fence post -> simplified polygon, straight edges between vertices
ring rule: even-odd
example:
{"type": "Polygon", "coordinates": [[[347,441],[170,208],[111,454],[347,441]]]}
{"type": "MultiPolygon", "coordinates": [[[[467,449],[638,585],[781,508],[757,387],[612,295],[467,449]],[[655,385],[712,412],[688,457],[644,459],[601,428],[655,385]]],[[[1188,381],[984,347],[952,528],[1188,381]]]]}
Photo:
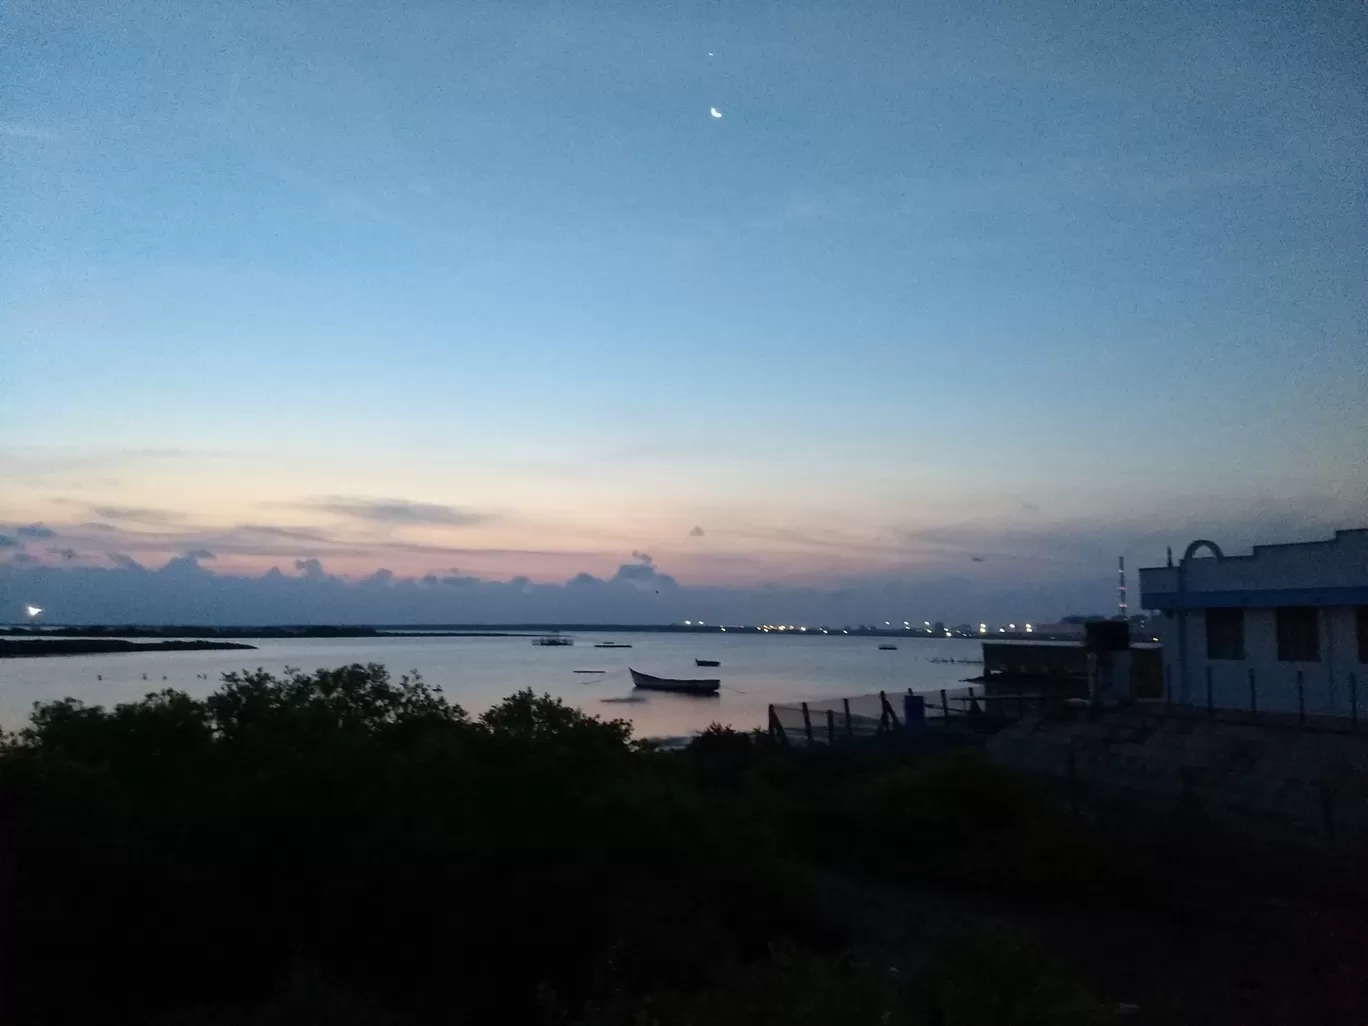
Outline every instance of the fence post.
{"type": "Polygon", "coordinates": [[[881,691],[880,696],[881,704],[883,708],[883,714],[895,729],[901,726],[896,710],[888,700],[885,692],[881,691]]]}
{"type": "Polygon", "coordinates": [[[827,723],[828,743],[834,746],[836,741],[836,735],[835,712],[832,708],[827,708],[827,723]]]}
{"type": "Polygon", "coordinates": [[[948,721],[949,717],[948,697],[946,689],[941,689],[939,693],[941,702],[942,718],[948,721]]]}
{"type": "Polygon", "coordinates": [[[1257,716],[1256,678],[1254,668],[1248,669],[1248,679],[1250,706],[1251,716],[1257,716]]]}
{"type": "Polygon", "coordinates": [[[1351,714],[1351,722],[1353,727],[1357,730],[1358,722],[1357,697],[1357,682],[1356,673],[1350,672],[1348,675],[1348,683],[1350,692],[1351,714]]]}
{"type": "Polygon", "coordinates": [[[851,716],[849,698],[843,699],[843,708],[845,719],[846,730],[847,736],[853,738],[854,734],[851,716]]]}
{"type": "Polygon", "coordinates": [[[805,737],[810,746],[813,742],[813,732],[808,704],[805,700],[801,705],[805,737]]]}
{"type": "Polygon", "coordinates": [[[1206,704],[1207,715],[1209,719],[1214,715],[1213,698],[1213,679],[1212,668],[1208,665],[1205,669],[1205,682],[1206,704]]]}
{"type": "Polygon", "coordinates": [[[1304,725],[1305,718],[1304,695],[1304,672],[1299,669],[1296,673],[1296,681],[1298,705],[1298,721],[1299,725],[1304,725]]]}
{"type": "Polygon", "coordinates": [[[790,743],[786,728],[784,727],[775,710],[775,706],[772,703],[769,707],[769,726],[771,737],[777,734],[786,747],[790,743]]]}

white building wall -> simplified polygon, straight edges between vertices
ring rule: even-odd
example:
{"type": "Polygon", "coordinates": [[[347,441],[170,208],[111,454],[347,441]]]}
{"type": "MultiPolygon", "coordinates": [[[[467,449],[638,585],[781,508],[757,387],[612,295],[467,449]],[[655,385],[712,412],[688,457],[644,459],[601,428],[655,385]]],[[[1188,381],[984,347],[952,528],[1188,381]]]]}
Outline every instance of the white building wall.
{"type": "Polygon", "coordinates": [[[1320,662],[1283,662],[1278,659],[1275,608],[1244,609],[1245,658],[1241,660],[1207,659],[1205,609],[1155,618],[1163,645],[1166,680],[1174,702],[1204,707],[1207,701],[1206,672],[1211,669],[1213,707],[1248,710],[1250,706],[1249,670],[1253,670],[1257,710],[1298,713],[1297,672],[1302,673],[1302,696],[1306,715],[1350,716],[1356,700],[1359,717],[1368,720],[1368,665],[1359,662],[1355,607],[1340,606],[1319,608],[1320,662]],[[1186,695],[1178,657],[1180,615],[1186,624],[1186,695]]]}

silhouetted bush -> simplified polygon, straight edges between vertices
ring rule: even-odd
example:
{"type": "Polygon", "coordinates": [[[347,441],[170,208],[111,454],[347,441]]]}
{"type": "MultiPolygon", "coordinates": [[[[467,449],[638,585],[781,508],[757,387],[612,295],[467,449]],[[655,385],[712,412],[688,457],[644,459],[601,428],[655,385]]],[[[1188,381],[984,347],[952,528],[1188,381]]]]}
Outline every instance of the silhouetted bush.
{"type": "Polygon", "coordinates": [[[400,1015],[427,1021],[538,1019],[547,994],[570,1009],[601,993],[697,985],[766,951],[771,939],[806,929],[791,877],[764,825],[715,806],[674,761],[633,742],[626,723],[598,721],[551,699],[522,692],[475,720],[414,677],[393,681],[374,664],[315,673],[233,675],[202,703],[171,691],[107,711],[68,701],[43,707],[0,756],[0,800],[5,820],[6,995],[16,1019],[53,1022],[143,1018],[182,1009],[248,1008],[279,999],[281,983],[307,965],[400,1015]]]}

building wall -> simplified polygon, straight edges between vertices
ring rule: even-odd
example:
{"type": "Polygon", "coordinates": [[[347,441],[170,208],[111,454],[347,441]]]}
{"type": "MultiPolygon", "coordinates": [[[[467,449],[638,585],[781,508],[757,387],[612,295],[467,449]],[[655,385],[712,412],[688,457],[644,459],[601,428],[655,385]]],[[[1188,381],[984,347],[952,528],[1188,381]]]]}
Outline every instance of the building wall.
{"type": "MultiPolygon", "coordinates": [[[[1297,591],[1322,592],[1350,591],[1368,595],[1368,528],[1338,531],[1333,539],[1320,542],[1256,546],[1250,555],[1216,557],[1200,555],[1186,561],[1182,566],[1140,569],[1141,603],[1145,609],[1167,609],[1182,604],[1196,609],[1208,605],[1258,606],[1276,604],[1269,597],[1297,591]],[[1183,592],[1179,593],[1180,574],[1183,592]]],[[[1289,600],[1289,604],[1333,604],[1333,600],[1311,597],[1289,600]]],[[[1360,601],[1364,599],[1340,597],[1338,601],[1360,601]]]]}
{"type": "Polygon", "coordinates": [[[1165,673],[1173,702],[1202,706],[1206,704],[1206,670],[1211,669],[1213,707],[1247,710],[1250,706],[1249,672],[1253,669],[1257,708],[1261,711],[1298,713],[1297,672],[1302,673],[1302,698],[1306,715],[1351,715],[1356,696],[1358,715],[1368,720],[1368,665],[1358,661],[1355,607],[1337,606],[1319,608],[1320,662],[1281,662],[1277,656],[1276,610],[1272,608],[1244,609],[1244,660],[1207,659],[1205,610],[1177,612],[1155,618],[1163,646],[1165,673]],[[1186,622],[1186,693],[1179,655],[1180,622],[1186,622]]]}

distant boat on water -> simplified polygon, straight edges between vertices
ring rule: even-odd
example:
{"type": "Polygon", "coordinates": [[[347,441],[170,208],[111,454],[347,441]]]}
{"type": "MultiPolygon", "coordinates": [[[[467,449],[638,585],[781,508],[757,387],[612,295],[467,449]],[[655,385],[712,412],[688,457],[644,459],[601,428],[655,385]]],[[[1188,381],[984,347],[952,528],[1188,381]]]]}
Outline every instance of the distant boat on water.
{"type": "Polygon", "coordinates": [[[573,640],[563,636],[558,633],[552,634],[534,639],[532,643],[533,645],[545,647],[561,647],[573,645],[573,640]]]}
{"type": "Polygon", "coordinates": [[[720,679],[674,679],[657,677],[629,668],[634,685],[638,689],[656,690],[697,695],[716,695],[720,688],[720,679]]]}
{"type": "Polygon", "coordinates": [[[595,648],[630,648],[633,646],[629,643],[607,642],[601,642],[594,645],[595,648]]]}
{"type": "Polygon", "coordinates": [[[893,644],[881,644],[878,646],[879,650],[888,651],[896,650],[897,646],[893,644]]]}
{"type": "Polygon", "coordinates": [[[703,667],[716,667],[720,666],[720,661],[716,660],[702,659],[695,659],[696,666],[703,667]]]}

